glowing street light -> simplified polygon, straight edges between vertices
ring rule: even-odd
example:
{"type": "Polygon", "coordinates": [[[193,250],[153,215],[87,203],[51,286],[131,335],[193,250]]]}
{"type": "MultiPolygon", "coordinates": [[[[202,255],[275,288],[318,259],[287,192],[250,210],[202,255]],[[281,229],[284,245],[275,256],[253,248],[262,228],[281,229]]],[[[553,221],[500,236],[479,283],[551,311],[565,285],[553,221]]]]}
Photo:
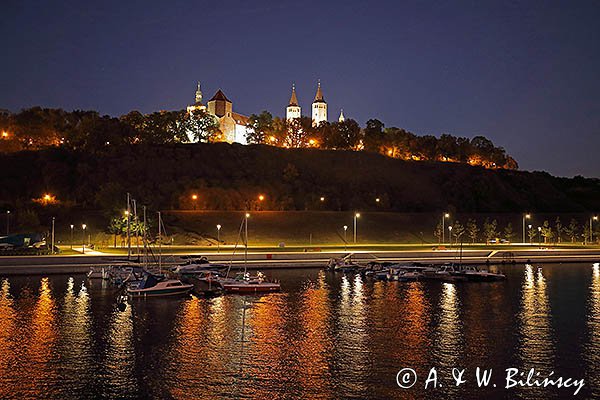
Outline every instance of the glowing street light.
{"type": "Polygon", "coordinates": [[[445,219],[449,218],[450,216],[450,214],[446,212],[442,214],[442,243],[445,243],[445,219]]]}
{"type": "Polygon", "coordinates": [[[218,250],[218,254],[220,251],[220,235],[221,225],[219,224],[216,225],[217,231],[217,240],[218,250]]]}
{"type": "Polygon", "coordinates": [[[325,201],[325,197],[321,196],[323,197],[320,197],[320,201],[323,202],[325,201]]]}
{"type": "Polygon", "coordinates": [[[11,214],[10,210],[7,210],[6,213],[6,234],[8,237],[9,233],[9,226],[10,212],[11,214]]]}
{"type": "Polygon", "coordinates": [[[376,204],[377,203],[380,203],[380,198],[379,197],[375,199],[376,204]]]}
{"type": "Polygon", "coordinates": [[[448,226],[449,234],[450,249],[452,246],[452,228],[453,228],[452,226],[448,226]]]}
{"type": "Polygon", "coordinates": [[[74,225],[72,224],[71,223],[70,228],[71,235],[70,240],[71,238],[70,243],[70,247],[72,251],[73,245],[73,235],[74,225]]]}
{"type": "Polygon", "coordinates": [[[526,219],[530,219],[531,217],[531,215],[529,214],[524,214],[523,217],[523,236],[523,243],[526,243],[526,233],[525,231],[526,219]]]}
{"type": "Polygon", "coordinates": [[[593,243],[593,227],[592,222],[598,220],[598,216],[594,216],[590,217],[590,243],[593,243]]]}
{"type": "MultiPolygon", "coordinates": [[[[531,231],[532,227],[532,225],[530,224],[528,224],[528,230],[531,231]]],[[[532,235],[530,235],[529,243],[531,244],[532,242],[532,235]]]]}
{"type": "Polygon", "coordinates": [[[262,202],[263,200],[264,202],[265,196],[261,194],[258,196],[258,200],[262,202]]]}
{"type": "Polygon", "coordinates": [[[83,237],[82,246],[82,254],[85,254],[85,231],[87,227],[87,225],[86,224],[82,224],[83,237]]]}
{"type": "Polygon", "coordinates": [[[354,238],[354,242],[356,245],[357,241],[357,221],[359,217],[360,219],[360,213],[355,213],[354,216],[354,228],[353,232],[354,238]]]}
{"type": "Polygon", "coordinates": [[[346,225],[343,226],[344,232],[344,251],[346,251],[347,247],[347,232],[348,226],[346,225]]]}
{"type": "Polygon", "coordinates": [[[537,228],[538,230],[538,242],[541,247],[541,232],[542,228],[538,226],[537,228]]]}

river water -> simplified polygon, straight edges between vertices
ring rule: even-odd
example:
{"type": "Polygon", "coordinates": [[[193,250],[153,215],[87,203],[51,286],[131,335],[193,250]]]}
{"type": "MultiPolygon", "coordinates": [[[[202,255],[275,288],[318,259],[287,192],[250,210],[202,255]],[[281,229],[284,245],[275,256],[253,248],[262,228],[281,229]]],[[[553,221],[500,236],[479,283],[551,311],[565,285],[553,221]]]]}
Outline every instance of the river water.
{"type": "Polygon", "coordinates": [[[506,367],[528,372],[532,367],[544,377],[554,370],[554,377],[585,379],[585,385],[576,398],[600,398],[600,271],[597,265],[583,264],[500,266],[509,278],[502,283],[448,283],[434,282],[400,283],[375,282],[362,276],[334,274],[313,269],[270,271],[282,284],[283,293],[260,296],[226,296],[210,299],[186,298],[133,300],[123,313],[115,309],[116,292],[80,275],[0,277],[0,398],[90,399],[99,398],[219,399],[224,398],[287,399],[388,399],[573,398],[574,388],[505,388],[506,367]],[[404,390],[396,384],[397,373],[404,368],[413,368],[418,377],[415,386],[404,390]],[[479,388],[475,380],[475,368],[493,369],[490,385],[479,388]],[[451,369],[465,369],[465,383],[455,387],[451,369]],[[436,368],[437,381],[431,377],[431,368],[436,368]],[[427,376],[433,379],[425,390],[427,376]]]}

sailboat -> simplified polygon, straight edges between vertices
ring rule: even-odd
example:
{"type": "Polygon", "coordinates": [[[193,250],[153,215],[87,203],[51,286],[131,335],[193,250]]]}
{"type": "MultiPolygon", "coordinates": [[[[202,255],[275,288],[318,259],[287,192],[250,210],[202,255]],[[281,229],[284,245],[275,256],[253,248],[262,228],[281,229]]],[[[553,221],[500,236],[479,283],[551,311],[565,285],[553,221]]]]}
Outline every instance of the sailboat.
{"type": "MultiPolygon", "coordinates": [[[[161,213],[158,211],[158,222],[159,230],[158,234],[159,250],[158,266],[159,268],[159,275],[155,275],[145,270],[144,277],[139,281],[131,282],[127,288],[127,295],[134,297],[145,297],[168,296],[187,294],[192,290],[193,285],[184,283],[177,279],[162,279],[162,248],[161,244],[162,238],[161,234],[162,222],[161,213]]],[[[146,211],[144,206],[144,230],[143,234],[144,246],[144,264],[147,268],[147,262],[146,211]]]]}
{"type": "Polygon", "coordinates": [[[248,235],[248,219],[250,215],[246,214],[243,222],[244,234],[244,244],[245,248],[244,259],[244,268],[243,273],[238,273],[235,278],[224,278],[220,279],[220,282],[226,292],[243,294],[264,293],[280,291],[281,288],[279,282],[269,282],[265,280],[265,276],[259,271],[256,276],[250,276],[247,270],[248,235]]]}

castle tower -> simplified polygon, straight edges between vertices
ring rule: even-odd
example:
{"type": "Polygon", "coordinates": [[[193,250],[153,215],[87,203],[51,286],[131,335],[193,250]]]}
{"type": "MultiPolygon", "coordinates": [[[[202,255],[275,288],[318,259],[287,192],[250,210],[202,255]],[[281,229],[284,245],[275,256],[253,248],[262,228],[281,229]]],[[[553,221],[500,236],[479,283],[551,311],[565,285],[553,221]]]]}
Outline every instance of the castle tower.
{"type": "Polygon", "coordinates": [[[290,120],[294,119],[302,117],[301,116],[301,107],[299,106],[295,90],[295,84],[293,84],[292,87],[292,92],[289,104],[286,108],[286,120],[290,120]]]}
{"type": "Polygon", "coordinates": [[[197,89],[195,93],[195,103],[197,104],[201,104],[202,102],[202,96],[201,85],[199,81],[197,84],[197,89]]]}
{"type": "Polygon", "coordinates": [[[343,109],[341,109],[340,115],[338,121],[339,123],[340,121],[340,123],[345,121],[345,118],[343,113],[343,109]]]}
{"type": "Polygon", "coordinates": [[[322,122],[327,122],[327,104],[324,100],[321,88],[320,79],[318,82],[318,86],[315,98],[312,104],[312,126],[318,126],[322,122]]]}

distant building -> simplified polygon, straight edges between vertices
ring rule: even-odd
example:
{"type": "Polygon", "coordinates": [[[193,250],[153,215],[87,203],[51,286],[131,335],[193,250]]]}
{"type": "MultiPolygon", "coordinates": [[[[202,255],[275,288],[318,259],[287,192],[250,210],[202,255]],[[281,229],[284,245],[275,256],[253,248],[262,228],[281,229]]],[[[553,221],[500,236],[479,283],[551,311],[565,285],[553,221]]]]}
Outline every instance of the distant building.
{"type": "Polygon", "coordinates": [[[327,122],[327,104],[325,101],[322,93],[320,81],[319,80],[315,98],[312,104],[312,122],[313,126],[317,126],[322,122],[327,122]]]}
{"type": "MultiPolygon", "coordinates": [[[[322,92],[320,80],[317,86],[317,91],[312,106],[312,125],[316,126],[323,122],[327,122],[328,114],[327,105],[322,92]]],[[[286,108],[286,119],[289,120],[301,117],[301,108],[299,105],[296,92],[295,85],[292,85],[292,94],[288,105],[286,108]]],[[[345,118],[342,111],[339,118],[339,122],[343,122],[345,118]]]]}
{"type": "Polygon", "coordinates": [[[302,117],[301,116],[301,107],[299,106],[297,98],[295,89],[295,85],[293,83],[292,88],[292,92],[290,100],[288,105],[286,109],[286,120],[290,120],[294,119],[302,117]]]}
{"type": "Polygon", "coordinates": [[[200,83],[198,83],[195,98],[195,103],[187,107],[188,112],[196,110],[203,110],[215,116],[219,123],[219,128],[223,135],[225,140],[230,143],[237,142],[237,143],[246,144],[246,138],[248,118],[247,116],[234,112],[232,108],[232,102],[225,95],[220,88],[208,102],[206,106],[202,103],[202,95],[200,83]]]}
{"type": "Polygon", "coordinates": [[[343,113],[343,109],[341,109],[340,115],[338,119],[338,123],[339,121],[340,123],[345,121],[345,118],[343,113]]]}

